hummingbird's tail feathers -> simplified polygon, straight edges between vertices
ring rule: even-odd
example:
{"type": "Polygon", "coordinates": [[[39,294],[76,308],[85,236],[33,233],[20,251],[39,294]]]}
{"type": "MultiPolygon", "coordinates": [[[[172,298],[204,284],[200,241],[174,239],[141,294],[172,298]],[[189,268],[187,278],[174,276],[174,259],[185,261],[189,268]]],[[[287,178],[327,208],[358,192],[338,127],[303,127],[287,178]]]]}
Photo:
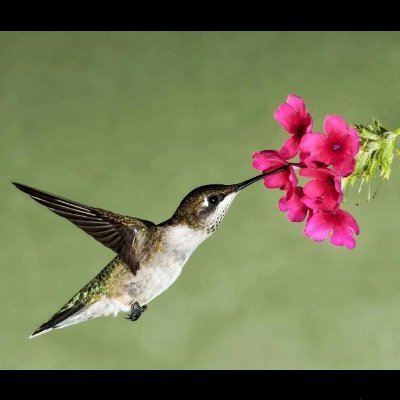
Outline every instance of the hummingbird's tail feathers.
{"type": "Polygon", "coordinates": [[[48,321],[40,326],[29,338],[33,338],[52,330],[62,328],[98,317],[103,316],[112,315],[116,316],[120,311],[127,312],[130,310],[130,304],[123,304],[118,300],[107,295],[108,282],[121,274],[130,273],[125,264],[121,262],[121,258],[117,256],[90,281],[74,296],[48,321]]]}
{"type": "MultiPolygon", "coordinates": [[[[67,326],[65,322],[73,316],[80,312],[85,305],[80,302],[73,304],[68,303],[48,321],[41,325],[29,338],[33,338],[48,332],[54,329],[60,328],[66,326],[67,326]],[[70,304],[70,307],[67,306],[70,304]]],[[[67,324],[71,325],[72,323],[67,324]]]]}
{"type": "Polygon", "coordinates": [[[63,308],[57,313],[47,322],[38,328],[29,338],[33,338],[50,331],[56,329],[64,328],[68,326],[80,323],[98,317],[111,315],[116,316],[122,311],[127,312],[131,309],[129,305],[124,305],[117,301],[106,297],[104,297],[89,305],[85,305],[81,303],[76,307],[74,306],[63,311],[63,308]]]}

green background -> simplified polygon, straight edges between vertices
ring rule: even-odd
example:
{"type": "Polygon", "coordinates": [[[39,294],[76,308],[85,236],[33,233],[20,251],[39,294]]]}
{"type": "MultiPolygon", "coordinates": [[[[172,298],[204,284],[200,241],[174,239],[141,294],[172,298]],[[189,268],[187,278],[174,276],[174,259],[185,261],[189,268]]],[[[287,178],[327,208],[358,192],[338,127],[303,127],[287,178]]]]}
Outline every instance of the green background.
{"type": "Polygon", "coordinates": [[[255,175],[249,159],[254,150],[278,147],[287,135],[273,119],[273,112],[290,92],[303,96],[320,131],[325,114],[340,114],[350,122],[368,122],[375,116],[391,129],[400,125],[400,33],[242,32],[86,32],[4,32],[0,34],[0,157],[1,191],[0,368],[185,369],[251,368],[274,369],[400,368],[400,275],[398,237],[400,167],[395,164],[391,181],[382,185],[375,201],[355,207],[355,197],[347,200],[346,209],[356,216],[362,229],[355,251],[310,241],[302,234],[303,224],[291,224],[277,208],[280,191],[266,191],[260,183],[246,190],[235,201],[217,233],[198,248],[173,286],[151,303],[141,321],[132,324],[123,318],[100,318],[29,340],[28,336],[114,257],[112,252],[11,186],[12,179],[91,205],[160,222],[170,216],[183,196],[194,187],[209,183],[232,183],[255,175]]]}

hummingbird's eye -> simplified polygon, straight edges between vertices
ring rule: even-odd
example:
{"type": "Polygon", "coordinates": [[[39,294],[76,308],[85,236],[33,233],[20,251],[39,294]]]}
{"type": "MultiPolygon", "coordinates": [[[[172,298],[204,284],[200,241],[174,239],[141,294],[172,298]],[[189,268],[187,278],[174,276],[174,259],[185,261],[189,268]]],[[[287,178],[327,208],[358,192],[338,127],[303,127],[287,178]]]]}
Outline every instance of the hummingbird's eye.
{"type": "Polygon", "coordinates": [[[215,205],[219,203],[220,201],[220,200],[219,196],[216,195],[212,195],[207,198],[209,205],[215,205]]]}

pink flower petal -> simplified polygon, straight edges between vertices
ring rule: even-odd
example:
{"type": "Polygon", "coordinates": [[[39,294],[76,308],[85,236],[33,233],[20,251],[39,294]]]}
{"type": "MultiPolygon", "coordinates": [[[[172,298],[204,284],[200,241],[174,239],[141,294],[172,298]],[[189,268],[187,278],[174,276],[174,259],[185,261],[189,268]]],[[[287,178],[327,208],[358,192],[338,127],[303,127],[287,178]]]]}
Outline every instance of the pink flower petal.
{"type": "Polygon", "coordinates": [[[311,130],[312,126],[312,119],[306,108],[303,100],[297,96],[293,95],[289,95],[286,103],[281,104],[278,108],[274,113],[274,116],[278,123],[280,123],[286,131],[292,134],[297,135],[302,135],[307,132],[311,130]]]}
{"type": "Polygon", "coordinates": [[[339,137],[346,136],[348,133],[348,126],[346,122],[341,116],[335,115],[329,115],[325,117],[324,124],[324,131],[329,139],[332,135],[337,136],[341,136],[339,137]]]}
{"type": "Polygon", "coordinates": [[[319,166],[318,164],[330,165],[331,160],[331,156],[330,152],[327,147],[327,138],[323,134],[317,133],[306,133],[302,138],[300,145],[300,150],[304,153],[308,153],[308,156],[304,159],[305,165],[315,168],[319,166]]]}
{"type": "Polygon", "coordinates": [[[286,103],[282,103],[279,107],[274,113],[274,117],[278,123],[280,123],[283,128],[288,132],[293,134],[297,134],[300,129],[302,129],[302,120],[296,111],[296,110],[286,103]]]}
{"type": "Polygon", "coordinates": [[[337,209],[343,197],[343,194],[341,188],[341,178],[332,170],[325,168],[311,169],[313,168],[305,168],[300,170],[300,176],[307,176],[315,179],[308,182],[304,187],[304,196],[301,201],[309,208],[315,211],[333,211],[337,209]]]}
{"type": "Polygon", "coordinates": [[[343,154],[336,156],[335,155],[332,159],[332,166],[334,170],[335,171],[339,174],[344,177],[349,176],[354,170],[356,162],[354,157],[350,154],[346,153],[348,154],[343,154]]]}
{"type": "Polygon", "coordinates": [[[307,221],[306,225],[304,229],[304,232],[307,236],[316,241],[322,241],[326,239],[328,235],[332,228],[331,222],[329,220],[323,212],[317,212],[312,215],[307,221]]]}
{"type": "Polygon", "coordinates": [[[287,177],[286,177],[284,172],[280,172],[280,173],[275,174],[264,178],[264,185],[268,188],[273,188],[286,189],[287,183],[287,177]]]}
{"type": "MultiPolygon", "coordinates": [[[[277,151],[273,150],[267,150],[265,151],[257,152],[253,153],[253,160],[252,164],[254,168],[267,172],[274,169],[281,167],[279,166],[287,165],[287,162],[281,158],[277,151]]],[[[268,188],[278,188],[287,190],[293,186],[297,186],[297,178],[292,167],[290,167],[286,170],[281,172],[264,178],[264,185],[268,188]]]]}
{"type": "Polygon", "coordinates": [[[347,144],[348,148],[354,158],[357,155],[360,149],[360,139],[357,130],[349,126],[348,130],[349,134],[347,138],[347,144]]]}
{"type": "Polygon", "coordinates": [[[299,157],[300,163],[304,166],[306,166],[305,162],[306,158],[311,154],[308,152],[302,151],[300,147],[300,152],[299,157]]]}
{"type": "Polygon", "coordinates": [[[297,176],[292,166],[289,166],[289,174],[288,178],[289,182],[290,183],[292,187],[296,187],[298,183],[298,181],[297,176]]]}
{"type": "Polygon", "coordinates": [[[339,199],[338,197],[338,202],[341,203],[343,199],[342,185],[341,178],[342,177],[336,176],[334,178],[334,184],[336,192],[340,194],[339,199]]]}
{"type": "Polygon", "coordinates": [[[302,176],[313,178],[322,179],[326,179],[330,176],[333,177],[337,176],[337,173],[329,169],[325,168],[302,168],[299,173],[302,176]]]}
{"type": "Polygon", "coordinates": [[[349,176],[353,171],[355,166],[355,162],[354,158],[358,152],[360,144],[358,134],[356,130],[348,126],[342,117],[334,115],[328,115],[325,119],[324,125],[328,140],[327,148],[326,151],[331,153],[331,163],[334,169],[342,176],[349,176]]]}
{"type": "Polygon", "coordinates": [[[353,232],[357,234],[358,230],[358,226],[354,218],[348,213],[339,209],[334,212],[315,212],[308,220],[304,231],[306,235],[317,241],[325,240],[332,229],[333,232],[330,238],[331,243],[337,246],[344,246],[350,249],[354,248],[356,244],[353,234],[353,232]]]}
{"type": "Polygon", "coordinates": [[[286,103],[288,104],[302,117],[306,116],[307,114],[308,113],[304,102],[303,99],[298,96],[293,94],[289,94],[287,98],[286,103]]]}
{"type": "Polygon", "coordinates": [[[263,150],[265,151],[254,152],[252,156],[253,159],[252,164],[253,168],[263,171],[267,171],[269,169],[273,169],[282,165],[287,164],[279,155],[277,151],[273,150],[263,150]]]}
{"type": "Polygon", "coordinates": [[[283,159],[288,160],[296,156],[299,151],[300,145],[300,140],[301,138],[297,135],[292,135],[291,137],[286,140],[282,146],[279,151],[279,154],[283,159]]]}
{"type": "Polygon", "coordinates": [[[299,97],[293,94],[290,94],[287,99],[287,104],[288,104],[296,110],[298,114],[303,120],[303,125],[305,129],[303,133],[312,131],[312,120],[311,116],[308,111],[302,98],[299,97]]]}
{"type": "Polygon", "coordinates": [[[288,190],[285,196],[280,199],[278,206],[280,210],[284,212],[288,211],[288,216],[287,214],[288,219],[292,222],[300,222],[304,220],[308,212],[308,208],[300,201],[303,196],[302,189],[301,187],[295,187],[288,190]]]}
{"type": "Polygon", "coordinates": [[[333,211],[337,209],[340,203],[337,199],[339,197],[335,197],[331,195],[324,198],[318,197],[314,198],[310,198],[305,196],[302,199],[303,204],[309,208],[316,212],[327,211],[333,211]]]}
{"type": "Polygon", "coordinates": [[[254,152],[252,155],[252,166],[254,169],[261,170],[261,171],[268,165],[268,161],[262,154],[262,152],[254,152]]]}
{"type": "Polygon", "coordinates": [[[353,233],[358,234],[359,232],[358,224],[352,215],[347,212],[343,210],[338,209],[333,215],[333,233],[330,239],[331,243],[338,246],[344,246],[352,250],[356,245],[353,233]]]}
{"type": "Polygon", "coordinates": [[[264,185],[268,188],[278,188],[282,190],[288,190],[297,183],[297,179],[296,179],[295,175],[293,180],[293,177],[292,172],[284,171],[281,172],[273,175],[267,176],[264,179],[264,185]]]}
{"type": "Polygon", "coordinates": [[[360,231],[356,219],[349,213],[344,210],[338,210],[338,211],[340,214],[340,216],[345,224],[349,226],[354,232],[357,236],[358,235],[360,231]]]}
{"type": "Polygon", "coordinates": [[[307,183],[304,187],[303,191],[306,196],[311,198],[315,197],[319,197],[325,193],[326,187],[322,180],[318,179],[314,180],[312,180],[307,183]]]}
{"type": "Polygon", "coordinates": [[[345,225],[339,225],[341,226],[336,226],[330,238],[330,242],[335,245],[338,246],[344,246],[350,249],[352,249],[356,246],[356,242],[349,227],[345,225]]]}

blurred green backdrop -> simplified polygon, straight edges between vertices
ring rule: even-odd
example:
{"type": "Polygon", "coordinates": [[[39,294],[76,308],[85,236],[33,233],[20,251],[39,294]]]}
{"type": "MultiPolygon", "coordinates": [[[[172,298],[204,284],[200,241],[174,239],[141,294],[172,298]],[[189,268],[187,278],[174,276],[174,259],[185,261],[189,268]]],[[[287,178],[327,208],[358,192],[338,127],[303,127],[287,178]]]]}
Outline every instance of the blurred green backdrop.
{"type": "Polygon", "coordinates": [[[4,32],[0,34],[0,151],[1,195],[0,368],[58,368],[145,369],[166,368],[261,368],[271,369],[400,368],[400,273],[398,244],[400,167],[396,163],[391,181],[383,185],[375,201],[356,207],[352,198],[346,208],[357,217],[362,231],[355,251],[312,242],[302,234],[303,225],[290,224],[277,209],[278,191],[266,191],[260,183],[239,196],[218,232],[195,252],[175,285],[155,300],[139,322],[131,323],[122,318],[101,318],[29,340],[28,336],[104,266],[114,254],[10,185],[12,179],[88,204],[160,222],[170,216],[183,196],[195,186],[210,183],[232,183],[256,174],[249,165],[252,151],[277,147],[286,136],[271,114],[290,92],[304,97],[319,130],[325,114],[338,113],[351,122],[367,122],[378,116],[390,129],[400,126],[400,33],[192,32],[4,32]]]}

